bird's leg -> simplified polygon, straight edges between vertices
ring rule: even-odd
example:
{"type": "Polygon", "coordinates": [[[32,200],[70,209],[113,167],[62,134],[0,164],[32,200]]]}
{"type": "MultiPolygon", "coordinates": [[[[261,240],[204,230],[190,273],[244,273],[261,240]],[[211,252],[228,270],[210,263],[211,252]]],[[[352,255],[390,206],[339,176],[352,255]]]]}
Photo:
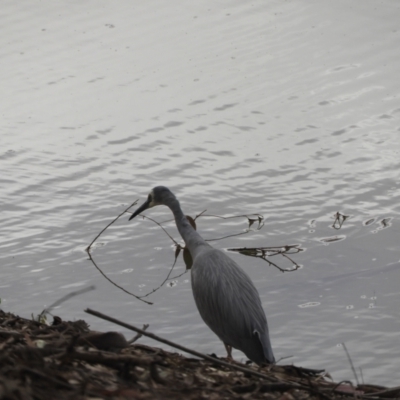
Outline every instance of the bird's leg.
{"type": "Polygon", "coordinates": [[[227,360],[230,364],[231,363],[239,365],[242,365],[241,362],[234,360],[234,358],[232,356],[232,346],[228,345],[229,344],[224,343],[225,349],[226,347],[227,355],[227,360]]]}
{"type": "Polygon", "coordinates": [[[225,343],[224,342],[225,349],[226,347],[227,355],[227,359],[231,361],[233,361],[232,352],[232,346],[228,345],[225,343]]]}

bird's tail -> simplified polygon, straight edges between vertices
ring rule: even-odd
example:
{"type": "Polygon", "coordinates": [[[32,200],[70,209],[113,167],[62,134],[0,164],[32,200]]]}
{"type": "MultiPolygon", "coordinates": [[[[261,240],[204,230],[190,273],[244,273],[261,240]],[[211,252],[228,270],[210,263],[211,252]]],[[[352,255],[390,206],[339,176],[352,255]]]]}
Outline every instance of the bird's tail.
{"type": "Polygon", "coordinates": [[[271,343],[268,332],[260,334],[260,333],[256,331],[259,337],[263,350],[265,358],[268,363],[273,364],[275,363],[275,359],[272,348],[271,343]]]}

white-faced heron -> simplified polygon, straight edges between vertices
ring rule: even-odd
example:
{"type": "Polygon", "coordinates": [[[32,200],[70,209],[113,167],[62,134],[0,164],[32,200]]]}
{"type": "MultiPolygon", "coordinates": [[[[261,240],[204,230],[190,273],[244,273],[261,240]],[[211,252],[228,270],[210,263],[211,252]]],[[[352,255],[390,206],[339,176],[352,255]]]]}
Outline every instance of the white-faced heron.
{"type": "Polygon", "coordinates": [[[270,340],[266,317],[257,290],[247,274],[229,257],[223,252],[209,245],[190,224],[181,209],[179,202],[171,191],[167,187],[159,186],[151,190],[146,202],[132,214],[130,220],[148,208],[160,205],[164,205],[170,208],[174,215],[177,227],[191,254],[193,261],[191,272],[191,279],[193,294],[199,312],[204,321],[226,346],[228,353],[228,357],[231,357],[231,347],[241,350],[249,359],[258,364],[275,362],[270,340]]]}

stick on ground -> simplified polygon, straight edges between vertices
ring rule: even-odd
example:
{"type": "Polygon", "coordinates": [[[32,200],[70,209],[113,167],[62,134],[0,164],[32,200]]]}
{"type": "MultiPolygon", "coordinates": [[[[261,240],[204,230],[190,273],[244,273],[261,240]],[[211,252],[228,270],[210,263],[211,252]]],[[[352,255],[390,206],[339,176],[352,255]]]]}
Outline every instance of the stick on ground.
{"type": "Polygon", "coordinates": [[[261,373],[248,368],[226,362],[196,351],[175,343],[151,333],[138,328],[134,326],[106,315],[94,310],[86,309],[85,312],[89,314],[93,315],[97,317],[111,322],[124,327],[128,329],[136,332],[144,336],[148,337],[152,339],[168,345],[195,356],[201,358],[205,359],[215,364],[221,365],[226,367],[230,369],[233,369],[262,378],[266,380],[271,381],[271,377],[261,373]]]}

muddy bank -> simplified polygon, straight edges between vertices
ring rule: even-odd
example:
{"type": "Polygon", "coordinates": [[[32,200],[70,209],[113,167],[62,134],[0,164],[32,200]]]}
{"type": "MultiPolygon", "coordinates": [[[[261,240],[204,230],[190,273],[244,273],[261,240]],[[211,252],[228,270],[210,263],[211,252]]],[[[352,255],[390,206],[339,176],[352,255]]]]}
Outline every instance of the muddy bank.
{"type": "Polygon", "coordinates": [[[349,382],[333,382],[325,371],[312,370],[290,365],[285,366],[277,365],[260,368],[240,363],[248,372],[236,370],[224,365],[218,365],[213,361],[188,358],[181,354],[168,352],[156,347],[144,346],[138,341],[130,343],[120,334],[113,332],[92,332],[85,321],[67,322],[58,317],[54,318],[50,326],[33,320],[28,320],[0,310],[0,399],[20,400],[43,399],[225,399],[329,399],[353,397],[368,399],[400,398],[400,388],[389,389],[379,386],[363,384],[355,387],[349,382]]]}

